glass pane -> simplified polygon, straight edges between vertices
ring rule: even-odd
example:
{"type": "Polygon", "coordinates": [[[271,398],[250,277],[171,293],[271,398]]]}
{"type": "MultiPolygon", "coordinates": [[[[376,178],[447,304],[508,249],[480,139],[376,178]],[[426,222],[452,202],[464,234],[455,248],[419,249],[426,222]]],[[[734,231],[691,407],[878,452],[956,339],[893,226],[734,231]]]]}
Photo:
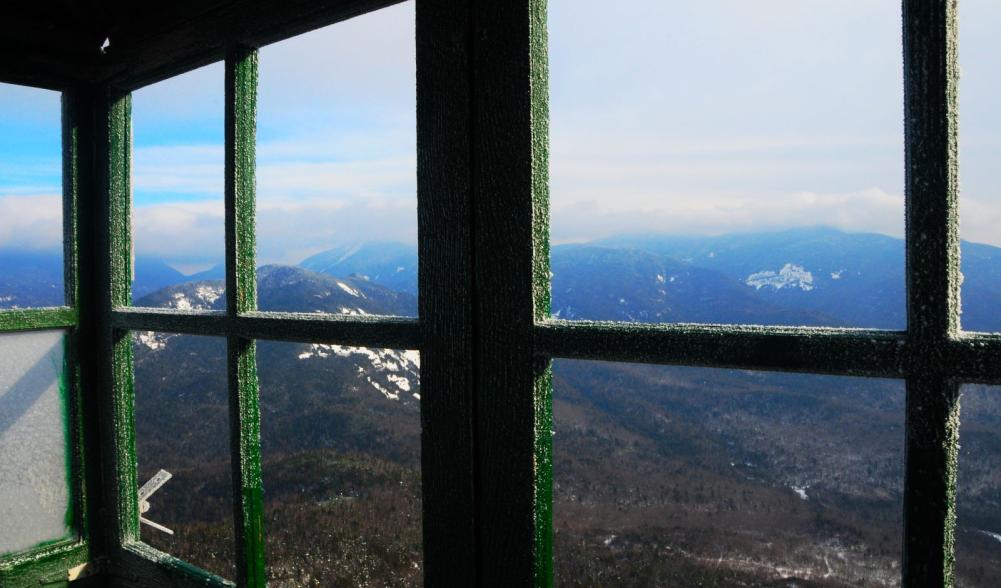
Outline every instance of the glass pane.
{"type": "Polygon", "coordinates": [[[258,369],[261,383],[262,443],[265,498],[265,528],[269,585],[278,588],[305,586],[422,586],[419,357],[416,351],[358,348],[331,345],[260,342],[258,346],[258,369]]]}
{"type": "Polygon", "coordinates": [[[135,360],[135,410],[138,481],[140,488],[164,470],[171,476],[146,498],[150,508],[140,516],[151,523],[140,523],[141,538],[144,542],[206,570],[227,578],[235,578],[233,543],[232,479],[231,475],[225,339],[151,332],[133,333],[135,360]]]}
{"type": "Polygon", "coordinates": [[[62,162],[60,93],[52,91],[0,83],[0,309],[34,307],[59,306],[65,304],[63,254],[62,162]]]}
{"type": "Polygon", "coordinates": [[[70,485],[69,421],[64,349],[64,334],[61,330],[0,334],[0,529],[0,554],[26,549],[67,536],[71,532],[72,520],[70,485]]]}
{"type": "Polygon", "coordinates": [[[882,586],[898,584],[902,503],[904,389],[899,381],[558,360],[554,366],[554,543],[556,586],[882,586]]]}
{"type": "Polygon", "coordinates": [[[144,297],[165,287],[186,282],[217,280],[220,289],[224,276],[224,66],[216,63],[141,89],[133,93],[133,230],[135,261],[133,300],[137,306],[152,306],[144,297]]]}
{"type": "Polygon", "coordinates": [[[365,313],[416,315],[417,266],[416,243],[416,119],[414,2],[405,2],[263,48],[260,55],[260,83],[257,156],[258,166],[258,259],[262,281],[293,283],[312,290],[308,296],[278,301],[260,298],[261,309],[352,314],[365,313]],[[393,299],[392,304],[369,306],[372,299],[393,299]]]}
{"type": "Polygon", "coordinates": [[[1001,585],[1001,476],[1001,387],[969,385],[962,387],[960,444],[957,496],[956,563],[957,587],[991,587],[1001,585]]]}
{"type": "Polygon", "coordinates": [[[550,0],[549,5],[553,315],[568,319],[607,319],[648,322],[705,322],[905,328],[903,159],[900,3],[860,1],[780,2],[623,0],[612,9],[599,0],[550,0]]]}
{"type": "Polygon", "coordinates": [[[962,72],[960,93],[961,229],[962,241],[962,327],[971,331],[1001,331],[1001,233],[997,230],[1001,223],[1001,192],[997,180],[997,170],[1001,162],[1001,115],[996,106],[999,91],[998,72],[1001,67],[1001,49],[996,32],[1001,19],[1001,4],[992,0],[964,0],[959,4],[961,49],[959,56],[962,72]]]}

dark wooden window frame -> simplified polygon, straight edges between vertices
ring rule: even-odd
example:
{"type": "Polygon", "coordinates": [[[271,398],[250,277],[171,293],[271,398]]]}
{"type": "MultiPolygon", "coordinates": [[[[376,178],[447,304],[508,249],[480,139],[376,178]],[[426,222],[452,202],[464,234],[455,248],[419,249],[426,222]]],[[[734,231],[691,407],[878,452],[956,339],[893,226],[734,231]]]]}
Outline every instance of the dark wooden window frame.
{"type": "Polygon", "coordinates": [[[257,47],[394,3],[386,0],[226,2],[179,25],[113,40],[109,56],[75,64],[62,59],[3,63],[0,79],[63,90],[67,251],[67,308],[0,312],[0,331],[70,328],[79,370],[77,444],[81,538],[42,552],[0,560],[0,585],[18,585],[86,561],[128,585],[221,586],[227,582],[139,543],[130,331],[137,329],[227,337],[238,585],[260,587],[265,585],[255,341],[260,339],[419,349],[421,354],[424,571],[427,585],[549,586],[552,582],[551,358],[569,358],[906,379],[903,577],[905,587],[952,585],[960,383],[1001,384],[1001,335],[962,332],[959,320],[957,9],[956,0],[903,0],[905,116],[907,331],[565,321],[549,319],[547,46],[545,0],[416,0],[419,269],[419,319],[262,313],[256,310],[254,243],[254,128],[257,47]],[[228,305],[225,312],[182,312],[130,307],[130,91],[221,58],[226,61],[226,280],[228,305]]]}

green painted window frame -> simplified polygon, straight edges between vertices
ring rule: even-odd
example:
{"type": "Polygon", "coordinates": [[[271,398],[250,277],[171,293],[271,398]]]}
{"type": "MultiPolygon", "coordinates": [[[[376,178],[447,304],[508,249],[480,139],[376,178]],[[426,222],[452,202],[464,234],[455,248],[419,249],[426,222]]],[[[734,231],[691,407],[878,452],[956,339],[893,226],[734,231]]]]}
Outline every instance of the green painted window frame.
{"type": "Polygon", "coordinates": [[[232,586],[266,586],[263,506],[261,467],[259,390],[256,369],[256,340],[269,340],[412,349],[419,348],[418,321],[410,318],[369,316],[349,320],[339,315],[323,316],[307,313],[274,313],[257,311],[255,240],[255,136],[258,69],[257,49],[238,44],[228,47],[225,54],[225,171],[226,311],[193,312],[131,306],[132,255],[130,163],[131,153],[131,93],[125,89],[108,90],[106,116],[100,122],[107,134],[105,160],[107,179],[107,251],[107,278],[110,288],[108,319],[111,334],[107,349],[111,375],[115,486],[111,503],[115,508],[116,559],[135,576],[158,578],[165,585],[232,586]],[[233,471],[236,578],[225,580],[141,542],[138,517],[136,464],[132,332],[139,330],[217,336],[227,339],[227,376],[229,395],[231,461],[233,471]]]}
{"type": "MultiPolygon", "coordinates": [[[[77,221],[66,229],[80,247],[67,257],[67,268],[78,269],[78,298],[68,298],[69,308],[0,313],[0,329],[66,327],[77,340],[79,381],[77,452],[81,465],[80,514],[90,516],[92,533],[70,556],[39,553],[16,567],[22,577],[100,555],[104,572],[139,586],[222,586],[228,583],[139,543],[136,495],[131,330],[147,330],[227,337],[238,585],[265,586],[255,341],[259,339],[419,349],[421,353],[424,570],[426,585],[552,586],[551,358],[568,358],[905,379],[906,385],[903,574],[904,586],[952,586],[954,559],[955,497],[960,383],[1001,384],[1001,334],[962,332],[959,321],[957,1],[953,0],[902,0],[905,119],[907,331],[563,321],[549,318],[547,41],[545,0],[416,0],[419,275],[419,319],[257,313],[254,272],[254,116],[257,63],[254,48],[395,3],[391,0],[256,0],[208,12],[180,34],[113,42],[121,58],[66,87],[63,126],[72,137],[65,160],[72,170],[64,186],[77,221]],[[183,312],[130,307],[129,91],[221,58],[226,61],[226,282],[229,301],[225,312],[183,312]]],[[[0,562],[0,574],[11,575],[9,563],[0,562]]]]}
{"type": "Polygon", "coordinates": [[[60,113],[61,129],[64,302],[63,306],[0,310],[0,333],[8,334],[44,330],[61,330],[65,338],[65,364],[67,437],[69,501],[68,519],[70,523],[68,536],[48,541],[29,549],[0,555],[0,587],[36,586],[67,583],[70,570],[85,565],[92,558],[88,536],[88,509],[86,487],[84,428],[85,411],[81,394],[79,350],[80,344],[78,290],[78,196],[79,178],[78,157],[81,146],[78,128],[73,123],[72,107],[64,94],[60,113]]]}

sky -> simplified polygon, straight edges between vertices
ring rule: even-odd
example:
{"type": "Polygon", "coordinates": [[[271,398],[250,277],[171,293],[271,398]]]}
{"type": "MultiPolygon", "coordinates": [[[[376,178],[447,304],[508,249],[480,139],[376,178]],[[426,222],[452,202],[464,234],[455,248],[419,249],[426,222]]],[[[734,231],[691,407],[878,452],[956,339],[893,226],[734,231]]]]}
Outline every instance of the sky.
{"type": "MultiPolygon", "coordinates": [[[[716,0],[709,2],[619,0],[613,13],[599,0],[549,0],[552,235],[555,243],[583,241],[623,232],[720,233],[818,225],[901,236],[903,231],[903,128],[900,2],[884,0],[716,0]]],[[[258,124],[258,257],[261,262],[294,263],[334,245],[369,240],[416,241],[416,172],[414,20],[412,0],[261,49],[258,124]]],[[[223,258],[223,67],[215,64],[136,91],[133,96],[135,248],[138,256],[160,256],[185,273],[204,269],[223,258]]],[[[55,247],[59,241],[59,98],[57,93],[0,85],[0,246],[55,247]]],[[[993,176],[1001,160],[1001,112],[993,105],[1001,56],[995,36],[1001,5],[994,0],[961,0],[961,226],[964,239],[1001,245],[1001,193],[993,176]]]]}

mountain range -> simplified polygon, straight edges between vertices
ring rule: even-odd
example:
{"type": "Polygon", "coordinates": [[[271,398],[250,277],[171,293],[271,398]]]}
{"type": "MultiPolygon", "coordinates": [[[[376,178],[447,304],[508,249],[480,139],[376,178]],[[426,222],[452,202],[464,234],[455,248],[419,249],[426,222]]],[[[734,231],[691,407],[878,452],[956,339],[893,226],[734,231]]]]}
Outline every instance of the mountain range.
{"type": "MultiPolygon", "coordinates": [[[[851,233],[821,227],[762,233],[733,234],[718,236],[632,235],[609,238],[587,243],[555,245],[551,250],[553,314],[557,318],[668,322],[737,323],[855,327],[904,330],[906,323],[903,240],[882,235],[851,233]]],[[[333,248],[303,260],[298,267],[314,272],[377,285],[414,297],[417,293],[417,255],[414,247],[397,243],[375,242],[333,248]]],[[[962,242],[962,317],[964,329],[975,331],[1001,331],[1001,247],[962,242]]],[[[0,308],[52,305],[61,302],[60,256],[0,252],[0,308]]],[[[135,263],[134,300],[168,286],[195,281],[223,280],[225,275],[221,263],[201,273],[185,276],[160,259],[139,257],[135,263]]]]}
{"type": "MultiPolygon", "coordinates": [[[[899,586],[904,391],[902,381],[559,360],[554,363],[554,553],[557,584],[570,586],[899,586]]],[[[420,356],[414,351],[259,341],[258,358],[269,580],[272,586],[411,586],[420,584],[420,356]]],[[[904,327],[903,243],[887,236],[850,234],[822,228],[716,237],[624,236],[591,243],[558,245],[552,249],[553,316],[570,319],[817,325],[900,329],[904,327]]],[[[216,338],[139,331],[134,333],[137,451],[141,482],[163,467],[174,474],[145,515],[175,531],[172,537],[143,526],[143,540],[223,576],[232,574],[226,342],[216,338]]],[[[416,252],[404,245],[373,243],[321,252],[298,267],[271,265],[258,268],[259,303],[262,310],[415,316],[416,312],[416,252]]],[[[1001,425],[1001,397],[993,387],[965,386],[960,460],[957,567],[960,586],[992,586],[1001,583],[1001,425]]],[[[226,306],[221,267],[193,276],[173,276],[168,265],[139,259],[134,289],[137,306],[222,310],[226,306]]],[[[965,327],[1001,331],[1001,248],[963,243],[965,327]]],[[[47,282],[35,277],[35,286],[7,294],[24,303],[47,282]]]]}

